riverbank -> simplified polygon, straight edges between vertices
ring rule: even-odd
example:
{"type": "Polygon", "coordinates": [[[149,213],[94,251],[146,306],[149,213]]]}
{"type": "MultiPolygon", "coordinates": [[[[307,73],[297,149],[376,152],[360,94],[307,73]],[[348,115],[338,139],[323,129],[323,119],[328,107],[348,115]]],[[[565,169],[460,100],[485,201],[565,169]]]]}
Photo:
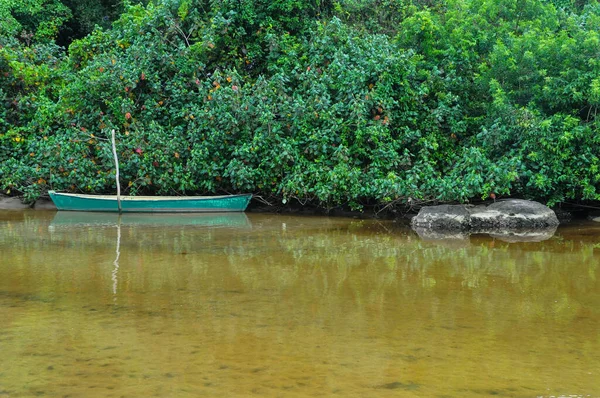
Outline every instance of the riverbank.
{"type": "Polygon", "coordinates": [[[32,204],[26,204],[22,202],[21,198],[17,197],[9,197],[0,195],[0,210],[23,210],[27,209],[44,210],[56,210],[56,207],[53,203],[49,198],[41,198],[32,204]]]}
{"type": "MultiPolygon", "coordinates": [[[[337,207],[328,209],[309,204],[305,205],[293,202],[283,205],[270,205],[253,199],[248,206],[247,213],[292,214],[296,215],[342,217],[361,219],[380,219],[411,220],[418,212],[420,207],[413,208],[406,206],[397,206],[385,208],[375,206],[358,211],[342,207],[337,207]]],[[[588,219],[600,222],[600,203],[590,204],[564,204],[559,207],[552,208],[561,224],[567,223],[572,220],[588,219]]],[[[49,198],[41,198],[32,204],[24,204],[21,197],[11,197],[0,194],[0,210],[23,210],[27,209],[44,210],[56,210],[56,207],[49,198]]],[[[474,204],[479,205],[492,203],[489,201],[482,201],[474,204]]]]}

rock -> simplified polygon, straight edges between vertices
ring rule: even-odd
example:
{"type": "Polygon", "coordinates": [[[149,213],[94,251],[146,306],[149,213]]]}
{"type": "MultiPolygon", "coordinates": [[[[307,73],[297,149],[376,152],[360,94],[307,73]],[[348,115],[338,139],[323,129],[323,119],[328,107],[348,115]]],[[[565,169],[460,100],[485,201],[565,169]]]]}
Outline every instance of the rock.
{"type": "Polygon", "coordinates": [[[27,204],[23,204],[19,198],[13,197],[0,197],[0,210],[22,210],[30,208],[30,205],[27,204]]]}
{"type": "Polygon", "coordinates": [[[418,215],[411,222],[413,228],[428,229],[438,231],[468,231],[472,233],[490,233],[507,230],[539,230],[558,226],[559,222],[554,211],[541,203],[520,199],[509,199],[496,202],[488,206],[445,205],[425,207],[421,209],[418,215]]]}
{"type": "Polygon", "coordinates": [[[37,210],[56,210],[56,206],[54,204],[51,200],[46,198],[42,198],[36,201],[34,205],[26,204],[22,203],[21,199],[17,197],[10,197],[0,196],[0,210],[24,210],[28,209],[33,208],[37,210]]]}
{"type": "Polygon", "coordinates": [[[413,228],[427,229],[432,230],[455,231],[463,231],[469,229],[469,223],[470,213],[466,205],[440,205],[436,206],[422,207],[418,214],[418,215],[411,220],[413,228]]]}
{"type": "Polygon", "coordinates": [[[559,222],[553,210],[540,203],[532,201],[517,199],[510,199],[496,202],[484,208],[475,208],[470,215],[470,226],[472,230],[507,229],[535,229],[558,226],[559,222]]]}

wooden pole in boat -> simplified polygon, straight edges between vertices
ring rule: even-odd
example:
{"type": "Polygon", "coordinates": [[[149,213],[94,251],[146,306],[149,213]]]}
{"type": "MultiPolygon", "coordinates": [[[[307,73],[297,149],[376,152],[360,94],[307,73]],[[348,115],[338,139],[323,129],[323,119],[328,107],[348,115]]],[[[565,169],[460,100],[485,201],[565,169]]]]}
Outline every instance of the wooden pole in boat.
{"type": "Polygon", "coordinates": [[[113,128],[111,132],[112,136],[112,148],[115,164],[116,169],[116,173],[115,178],[116,178],[117,196],[118,211],[120,215],[122,212],[121,202],[120,191],[119,170],[119,166],[117,153],[116,148],[115,131],[113,128]]]}

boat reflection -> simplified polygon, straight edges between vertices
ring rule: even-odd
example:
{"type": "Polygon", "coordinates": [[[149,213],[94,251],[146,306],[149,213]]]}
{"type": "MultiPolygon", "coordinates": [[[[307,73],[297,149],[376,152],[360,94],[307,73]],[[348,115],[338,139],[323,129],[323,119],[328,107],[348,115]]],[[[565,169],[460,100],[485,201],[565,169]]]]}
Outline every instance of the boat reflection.
{"type": "Polygon", "coordinates": [[[213,235],[210,231],[235,230],[240,229],[244,230],[251,229],[252,225],[245,213],[166,214],[123,214],[88,212],[62,212],[58,211],[47,228],[54,239],[63,240],[69,240],[71,244],[81,244],[88,249],[97,244],[115,247],[111,273],[112,291],[115,301],[118,294],[120,262],[123,247],[127,248],[125,254],[135,252],[137,246],[147,247],[149,241],[154,246],[170,247],[177,252],[189,252],[193,245],[191,239],[187,239],[185,243],[176,239],[161,239],[161,235],[168,230],[181,229],[180,238],[186,240],[184,230],[190,232],[196,230],[207,231],[206,237],[213,235]],[[111,232],[116,229],[116,233],[111,232]]]}
{"type": "Polygon", "coordinates": [[[137,213],[120,215],[115,213],[81,212],[62,212],[58,211],[55,215],[49,226],[50,230],[57,228],[94,226],[101,227],[113,227],[117,225],[130,226],[166,227],[171,226],[175,227],[188,226],[193,226],[215,228],[252,228],[252,225],[245,213],[219,213],[185,214],[179,213],[169,214],[161,213],[139,214],[137,213]]]}

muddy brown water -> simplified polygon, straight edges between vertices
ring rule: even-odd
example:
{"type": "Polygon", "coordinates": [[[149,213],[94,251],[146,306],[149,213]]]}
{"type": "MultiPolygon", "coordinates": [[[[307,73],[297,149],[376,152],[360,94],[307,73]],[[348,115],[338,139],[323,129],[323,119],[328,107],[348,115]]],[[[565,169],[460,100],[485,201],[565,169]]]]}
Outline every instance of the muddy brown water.
{"type": "Polygon", "coordinates": [[[0,211],[0,397],[479,397],[600,396],[600,224],[590,222],[561,227],[546,241],[512,243],[486,236],[474,236],[467,240],[424,241],[407,227],[386,221],[268,215],[128,216],[96,215],[56,212],[0,211]]]}

